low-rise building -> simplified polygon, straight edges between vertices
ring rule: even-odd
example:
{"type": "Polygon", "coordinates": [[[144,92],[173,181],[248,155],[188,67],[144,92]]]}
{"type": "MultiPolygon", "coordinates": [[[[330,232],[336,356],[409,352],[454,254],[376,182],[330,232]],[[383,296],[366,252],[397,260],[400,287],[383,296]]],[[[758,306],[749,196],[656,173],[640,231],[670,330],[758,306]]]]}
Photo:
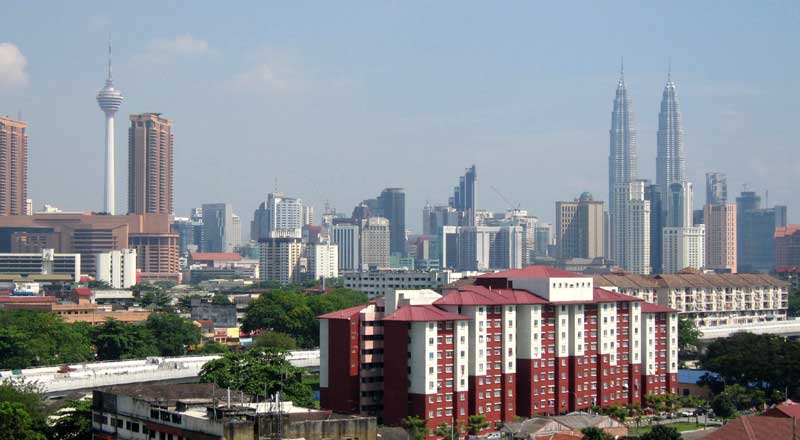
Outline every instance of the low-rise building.
{"type": "Polygon", "coordinates": [[[440,271],[436,270],[404,270],[376,270],[353,272],[346,272],[342,275],[344,280],[344,287],[364,292],[371,298],[385,296],[397,289],[438,289],[465,277],[479,275],[481,272],[455,272],[447,270],[440,271]]]}
{"type": "Polygon", "coordinates": [[[44,275],[57,274],[62,274],[69,275],[74,283],[80,280],[81,270],[81,255],[77,253],[55,253],[53,249],[44,249],[40,252],[34,253],[0,253],[0,273],[5,274],[40,274],[44,275]]]}

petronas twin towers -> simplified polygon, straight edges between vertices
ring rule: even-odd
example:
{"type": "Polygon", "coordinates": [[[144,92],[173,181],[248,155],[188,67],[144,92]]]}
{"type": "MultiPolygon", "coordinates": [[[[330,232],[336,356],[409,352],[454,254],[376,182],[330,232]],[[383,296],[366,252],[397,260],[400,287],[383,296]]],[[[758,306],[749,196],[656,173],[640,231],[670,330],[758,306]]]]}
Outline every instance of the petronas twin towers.
{"type": "MultiPolygon", "coordinates": [[[[624,70],[621,69],[612,111],[609,156],[609,185],[610,255],[620,267],[633,272],[650,273],[649,239],[650,215],[650,201],[654,196],[648,181],[638,178],[638,149],[634,115],[631,96],[624,79],[624,70]],[[634,237],[639,237],[639,243],[630,243],[634,237]]],[[[657,171],[656,184],[661,197],[667,196],[671,184],[686,182],[684,139],[680,109],[675,85],[669,72],[662,96],[657,137],[657,171]]]]}

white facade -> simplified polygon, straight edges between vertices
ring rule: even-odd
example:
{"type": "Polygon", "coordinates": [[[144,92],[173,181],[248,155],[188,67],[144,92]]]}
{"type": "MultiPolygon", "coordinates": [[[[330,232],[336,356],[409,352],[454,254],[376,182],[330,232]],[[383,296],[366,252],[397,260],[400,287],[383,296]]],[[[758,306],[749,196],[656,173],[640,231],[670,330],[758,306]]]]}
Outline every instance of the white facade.
{"type": "Polygon", "coordinates": [[[438,289],[467,276],[475,276],[481,274],[477,272],[428,271],[416,270],[377,270],[373,271],[353,272],[343,272],[344,287],[364,292],[371,298],[383,296],[387,297],[398,289],[438,289]]]}
{"type": "Polygon", "coordinates": [[[115,289],[126,289],[136,284],[136,263],[137,257],[135,249],[122,249],[96,254],[96,279],[107,283],[115,289]]]}
{"type": "Polygon", "coordinates": [[[0,254],[0,273],[13,274],[66,274],[72,276],[76,282],[80,279],[81,273],[81,261],[80,254],[67,254],[55,253],[53,249],[43,249],[41,253],[6,253],[0,254]]]}
{"type": "Polygon", "coordinates": [[[334,244],[315,244],[310,246],[308,254],[308,268],[311,274],[314,279],[327,278],[337,278],[339,275],[338,258],[338,245],[334,244]]]}
{"type": "Polygon", "coordinates": [[[364,220],[361,226],[360,253],[360,260],[361,268],[368,269],[371,267],[384,268],[389,267],[390,244],[390,225],[388,219],[381,217],[371,217],[364,220]]]}
{"type": "Polygon", "coordinates": [[[338,265],[340,271],[360,270],[360,230],[359,226],[351,223],[335,223],[331,228],[331,234],[332,242],[338,245],[338,256],[339,260],[338,265]]]}
{"type": "Polygon", "coordinates": [[[627,183],[618,185],[616,189],[616,219],[614,225],[613,237],[616,263],[626,271],[638,274],[649,274],[651,270],[650,263],[650,201],[645,200],[645,189],[648,182],[644,180],[637,180],[627,183]]]}
{"type": "Polygon", "coordinates": [[[705,229],[704,224],[696,227],[667,227],[663,228],[663,272],[667,274],[675,273],[685,268],[702,269],[705,265],[705,229]]]}
{"type": "Polygon", "coordinates": [[[301,199],[287,197],[280,194],[273,193],[268,195],[269,225],[270,237],[281,238],[300,238],[302,234],[301,230],[304,223],[304,211],[301,199]]]}
{"type": "Polygon", "coordinates": [[[236,214],[232,214],[231,219],[231,226],[230,241],[233,247],[241,246],[242,240],[241,218],[236,214]]]}
{"type": "Polygon", "coordinates": [[[302,252],[303,246],[299,239],[288,238],[282,239],[273,238],[259,243],[260,247],[260,254],[259,275],[261,280],[277,281],[282,285],[293,283],[298,281],[300,270],[299,265],[302,252]]]}

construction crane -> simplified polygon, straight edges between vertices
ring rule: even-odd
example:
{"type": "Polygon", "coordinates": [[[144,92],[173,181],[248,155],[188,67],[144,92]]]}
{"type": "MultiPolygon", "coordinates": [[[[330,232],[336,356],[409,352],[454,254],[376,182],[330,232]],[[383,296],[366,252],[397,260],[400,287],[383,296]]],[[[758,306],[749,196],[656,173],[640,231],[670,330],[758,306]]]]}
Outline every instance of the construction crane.
{"type": "Polygon", "coordinates": [[[519,210],[521,205],[519,204],[515,205],[494,186],[490,185],[490,187],[494,193],[495,192],[512,210],[519,210]]]}

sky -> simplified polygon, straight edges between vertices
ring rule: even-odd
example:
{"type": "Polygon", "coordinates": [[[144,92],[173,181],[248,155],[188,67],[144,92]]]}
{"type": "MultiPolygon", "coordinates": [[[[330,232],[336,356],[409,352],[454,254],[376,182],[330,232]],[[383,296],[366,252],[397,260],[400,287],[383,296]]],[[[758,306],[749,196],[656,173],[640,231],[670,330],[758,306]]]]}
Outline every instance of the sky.
{"type": "Polygon", "coordinates": [[[419,233],[424,203],[444,204],[465,168],[475,163],[478,175],[477,206],[500,212],[510,207],[492,188],[516,205],[547,221],[553,221],[555,200],[570,200],[587,190],[600,200],[607,200],[607,165],[611,109],[622,56],[637,122],[640,177],[654,179],[658,109],[670,59],[683,115],[688,178],[694,183],[697,208],[705,201],[705,171],[727,172],[729,199],[746,187],[762,194],[769,191],[769,204],[788,204],[790,221],[800,222],[799,75],[800,3],[787,1],[559,2],[386,1],[322,2],[233,2],[223,7],[219,2],[38,2],[6,0],[0,34],[0,113],[29,122],[29,192],[37,210],[47,203],[69,211],[102,210],[104,117],[94,98],[104,83],[108,34],[113,38],[114,82],[125,98],[117,118],[117,211],[127,208],[127,118],[132,113],[157,112],[174,121],[175,212],[182,217],[203,203],[230,202],[247,228],[254,209],[275,188],[315,206],[318,218],[326,203],[346,214],[361,200],[377,196],[384,187],[406,188],[407,226],[419,233]]]}

